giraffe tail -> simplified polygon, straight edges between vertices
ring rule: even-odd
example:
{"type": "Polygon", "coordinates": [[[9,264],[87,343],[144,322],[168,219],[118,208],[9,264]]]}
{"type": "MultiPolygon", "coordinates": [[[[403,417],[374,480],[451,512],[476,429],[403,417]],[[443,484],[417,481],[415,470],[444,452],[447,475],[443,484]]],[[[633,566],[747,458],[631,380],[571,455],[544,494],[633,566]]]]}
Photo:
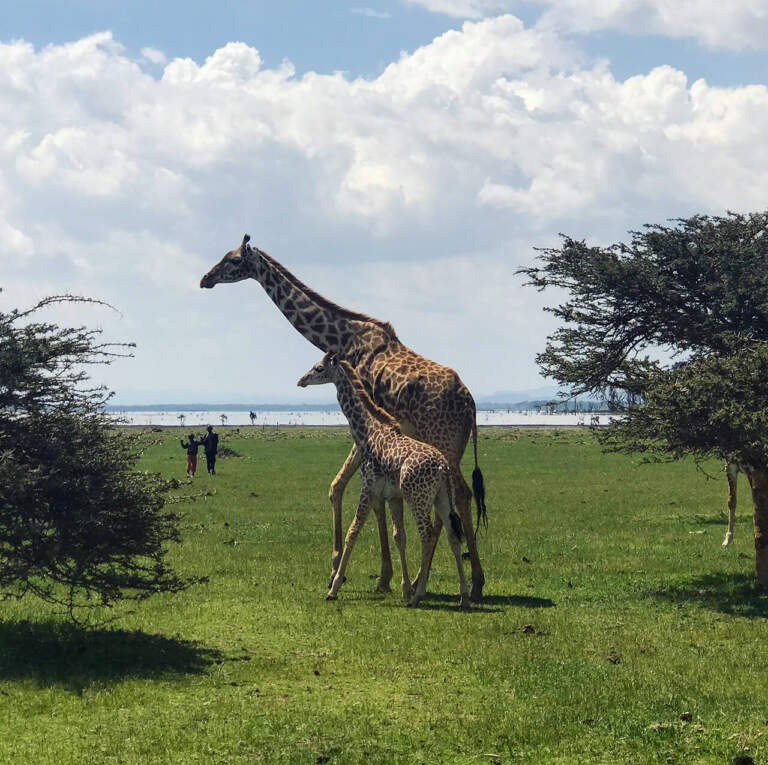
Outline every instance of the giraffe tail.
{"type": "Polygon", "coordinates": [[[455,511],[452,511],[449,516],[450,521],[452,530],[454,535],[459,542],[463,539],[463,529],[460,517],[455,511]]]}
{"type": "Polygon", "coordinates": [[[450,523],[453,534],[459,542],[462,540],[464,535],[461,519],[455,509],[455,489],[453,476],[449,468],[445,473],[447,493],[448,497],[450,510],[448,518],[450,523]]]}
{"type": "Polygon", "coordinates": [[[488,525],[487,510],[485,500],[485,491],[483,475],[478,465],[477,444],[477,430],[476,419],[474,419],[472,425],[472,435],[475,467],[472,474],[472,488],[477,510],[477,524],[475,534],[479,529],[481,520],[487,532],[488,525]]]}

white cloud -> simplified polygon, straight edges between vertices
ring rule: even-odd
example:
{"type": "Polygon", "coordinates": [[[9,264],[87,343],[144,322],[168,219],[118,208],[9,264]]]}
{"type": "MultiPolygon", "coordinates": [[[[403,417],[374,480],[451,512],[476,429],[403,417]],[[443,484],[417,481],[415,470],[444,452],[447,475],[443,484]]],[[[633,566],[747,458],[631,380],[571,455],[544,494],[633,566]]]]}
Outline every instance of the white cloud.
{"type": "Polygon", "coordinates": [[[289,63],[266,69],[256,49],[231,42],[202,62],[170,60],[159,80],[144,73],[106,33],[37,51],[21,41],[0,46],[0,236],[1,305],[15,305],[24,295],[69,292],[102,298],[122,309],[124,318],[103,320],[112,338],[138,341],[138,357],[107,372],[107,381],[120,391],[173,390],[204,399],[264,397],[292,391],[296,379],[314,360],[317,352],[292,330],[254,283],[199,291],[198,278],[246,232],[311,285],[338,303],[392,321],[403,338],[421,352],[458,368],[478,393],[537,384],[533,356],[548,327],[540,312],[541,295],[523,287],[513,270],[533,257],[532,246],[553,245],[558,231],[612,242],[643,223],[696,212],[761,209],[768,198],[768,176],[754,171],[768,162],[768,91],[765,87],[715,88],[664,65],[622,83],[601,63],[591,63],[549,29],[527,29],[511,15],[465,25],[391,64],[373,81],[310,73],[298,79],[289,63]]]}
{"type": "Polygon", "coordinates": [[[151,47],[143,47],[141,51],[142,56],[148,61],[154,64],[163,65],[167,63],[167,57],[162,51],[151,47]]]}
{"type": "Polygon", "coordinates": [[[88,129],[67,127],[48,134],[30,151],[19,155],[16,166],[19,176],[32,184],[56,184],[86,196],[114,197],[137,175],[138,169],[130,154],[125,135],[113,125],[100,127],[95,125],[88,129]]]}
{"type": "Polygon", "coordinates": [[[0,255],[4,255],[7,257],[31,256],[34,252],[34,246],[31,238],[0,216],[0,255]]]}
{"type": "Polygon", "coordinates": [[[600,29],[613,29],[632,34],[656,34],[679,38],[690,37],[711,48],[739,49],[748,48],[764,49],[768,44],[768,4],[760,0],[731,0],[726,3],[715,0],[690,0],[683,2],[676,0],[619,0],[597,3],[586,0],[541,0],[547,9],[542,23],[555,25],[559,28],[582,32],[589,32],[600,29]]]}
{"type": "Polygon", "coordinates": [[[421,6],[432,12],[440,13],[459,18],[474,19],[485,17],[500,12],[513,10],[518,3],[513,0],[405,0],[411,4],[421,6]]]}
{"type": "MultiPolygon", "coordinates": [[[[718,0],[569,0],[531,0],[542,8],[543,16],[538,24],[556,28],[564,32],[584,33],[608,29],[635,35],[655,34],[677,38],[692,38],[709,47],[739,50],[744,48],[765,49],[768,44],[768,4],[763,0],[731,0],[727,3],[718,0]]],[[[460,18],[477,19],[505,12],[512,12],[532,2],[520,0],[407,0],[431,11],[460,18]]]]}
{"type": "Polygon", "coordinates": [[[191,59],[176,59],[167,66],[162,79],[167,83],[204,84],[217,84],[225,88],[232,88],[246,84],[259,74],[261,61],[258,51],[241,42],[229,42],[206,59],[205,65],[198,67],[191,59]]]}
{"type": "Polygon", "coordinates": [[[383,20],[387,20],[391,18],[391,14],[386,11],[381,11],[367,7],[354,7],[349,10],[353,14],[366,16],[370,18],[374,18],[383,20]]]}

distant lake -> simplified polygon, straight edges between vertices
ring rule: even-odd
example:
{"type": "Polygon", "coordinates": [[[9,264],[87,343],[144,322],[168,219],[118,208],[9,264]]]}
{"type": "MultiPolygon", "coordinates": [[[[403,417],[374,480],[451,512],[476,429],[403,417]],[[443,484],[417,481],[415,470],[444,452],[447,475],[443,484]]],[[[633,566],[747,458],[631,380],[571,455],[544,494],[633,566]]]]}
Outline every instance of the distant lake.
{"type": "MultiPolygon", "coordinates": [[[[183,427],[198,429],[210,424],[216,426],[251,426],[248,410],[232,410],[222,411],[210,410],[190,411],[148,410],[109,413],[129,425],[154,426],[178,426],[182,424],[178,416],[183,415],[183,427]],[[222,424],[222,415],[226,418],[222,424]]],[[[612,416],[607,414],[593,415],[589,413],[561,413],[549,414],[533,411],[519,411],[504,409],[491,410],[481,410],[477,412],[477,425],[514,426],[568,426],[589,425],[594,416],[601,425],[608,424],[612,416]]],[[[295,411],[283,410],[276,411],[266,410],[256,412],[255,425],[329,426],[348,424],[339,410],[318,410],[308,411],[297,409],[295,411]]]]}

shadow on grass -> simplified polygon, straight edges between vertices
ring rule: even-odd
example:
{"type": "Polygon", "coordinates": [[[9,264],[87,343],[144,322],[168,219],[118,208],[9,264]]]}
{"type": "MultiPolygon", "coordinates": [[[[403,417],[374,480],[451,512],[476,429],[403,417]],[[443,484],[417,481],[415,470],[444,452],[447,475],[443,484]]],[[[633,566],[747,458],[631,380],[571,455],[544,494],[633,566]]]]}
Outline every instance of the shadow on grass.
{"type": "MultiPolygon", "coordinates": [[[[546,608],[555,607],[556,603],[550,599],[521,595],[484,595],[482,603],[472,603],[466,613],[499,613],[504,611],[504,607],[533,608],[546,608]]],[[[346,604],[369,604],[378,600],[383,606],[397,608],[404,607],[403,602],[396,593],[394,598],[377,592],[354,592],[350,591],[341,596],[346,604]]],[[[460,611],[458,593],[436,593],[428,591],[425,597],[415,609],[433,610],[460,611]]]]}
{"type": "MultiPolygon", "coordinates": [[[[724,532],[728,526],[728,514],[724,512],[719,514],[707,515],[696,514],[691,521],[698,525],[712,525],[722,527],[724,532]]],[[[746,525],[752,526],[753,520],[751,512],[736,515],[735,522],[735,526],[746,525]]]]}
{"type": "MultiPolygon", "coordinates": [[[[503,611],[503,607],[531,608],[550,608],[556,605],[552,599],[521,595],[491,595],[485,594],[481,603],[471,605],[470,611],[486,613],[503,611]]],[[[458,608],[458,596],[454,594],[432,593],[428,592],[419,607],[434,608],[458,608]]]]}
{"type": "Polygon", "coordinates": [[[652,594],[655,598],[678,604],[693,603],[703,608],[707,608],[732,615],[754,618],[768,618],[768,594],[756,591],[752,575],[740,573],[720,573],[695,577],[678,586],[668,587],[652,594]]]}
{"type": "Polygon", "coordinates": [[[111,683],[130,677],[158,678],[178,674],[200,674],[212,664],[226,659],[219,651],[202,646],[196,642],[137,631],[110,629],[87,629],[56,621],[34,622],[24,620],[0,622],[0,679],[32,680],[42,687],[60,686],[78,694],[92,682],[111,683]]]}

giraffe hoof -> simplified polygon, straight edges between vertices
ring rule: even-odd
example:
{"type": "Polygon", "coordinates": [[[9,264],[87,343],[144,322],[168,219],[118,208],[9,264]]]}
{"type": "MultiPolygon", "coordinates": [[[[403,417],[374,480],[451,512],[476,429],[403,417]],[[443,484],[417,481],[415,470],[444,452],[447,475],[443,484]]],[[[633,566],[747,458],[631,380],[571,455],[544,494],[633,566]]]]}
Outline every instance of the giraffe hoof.
{"type": "Polygon", "coordinates": [[[337,595],[330,592],[325,596],[325,601],[332,601],[337,600],[338,596],[337,595]]]}
{"type": "Polygon", "coordinates": [[[459,605],[462,610],[470,610],[470,598],[466,594],[462,594],[460,598],[459,605]]]}
{"type": "Polygon", "coordinates": [[[379,580],[376,587],[376,592],[384,594],[391,592],[391,588],[389,583],[383,582],[379,580]]]}

